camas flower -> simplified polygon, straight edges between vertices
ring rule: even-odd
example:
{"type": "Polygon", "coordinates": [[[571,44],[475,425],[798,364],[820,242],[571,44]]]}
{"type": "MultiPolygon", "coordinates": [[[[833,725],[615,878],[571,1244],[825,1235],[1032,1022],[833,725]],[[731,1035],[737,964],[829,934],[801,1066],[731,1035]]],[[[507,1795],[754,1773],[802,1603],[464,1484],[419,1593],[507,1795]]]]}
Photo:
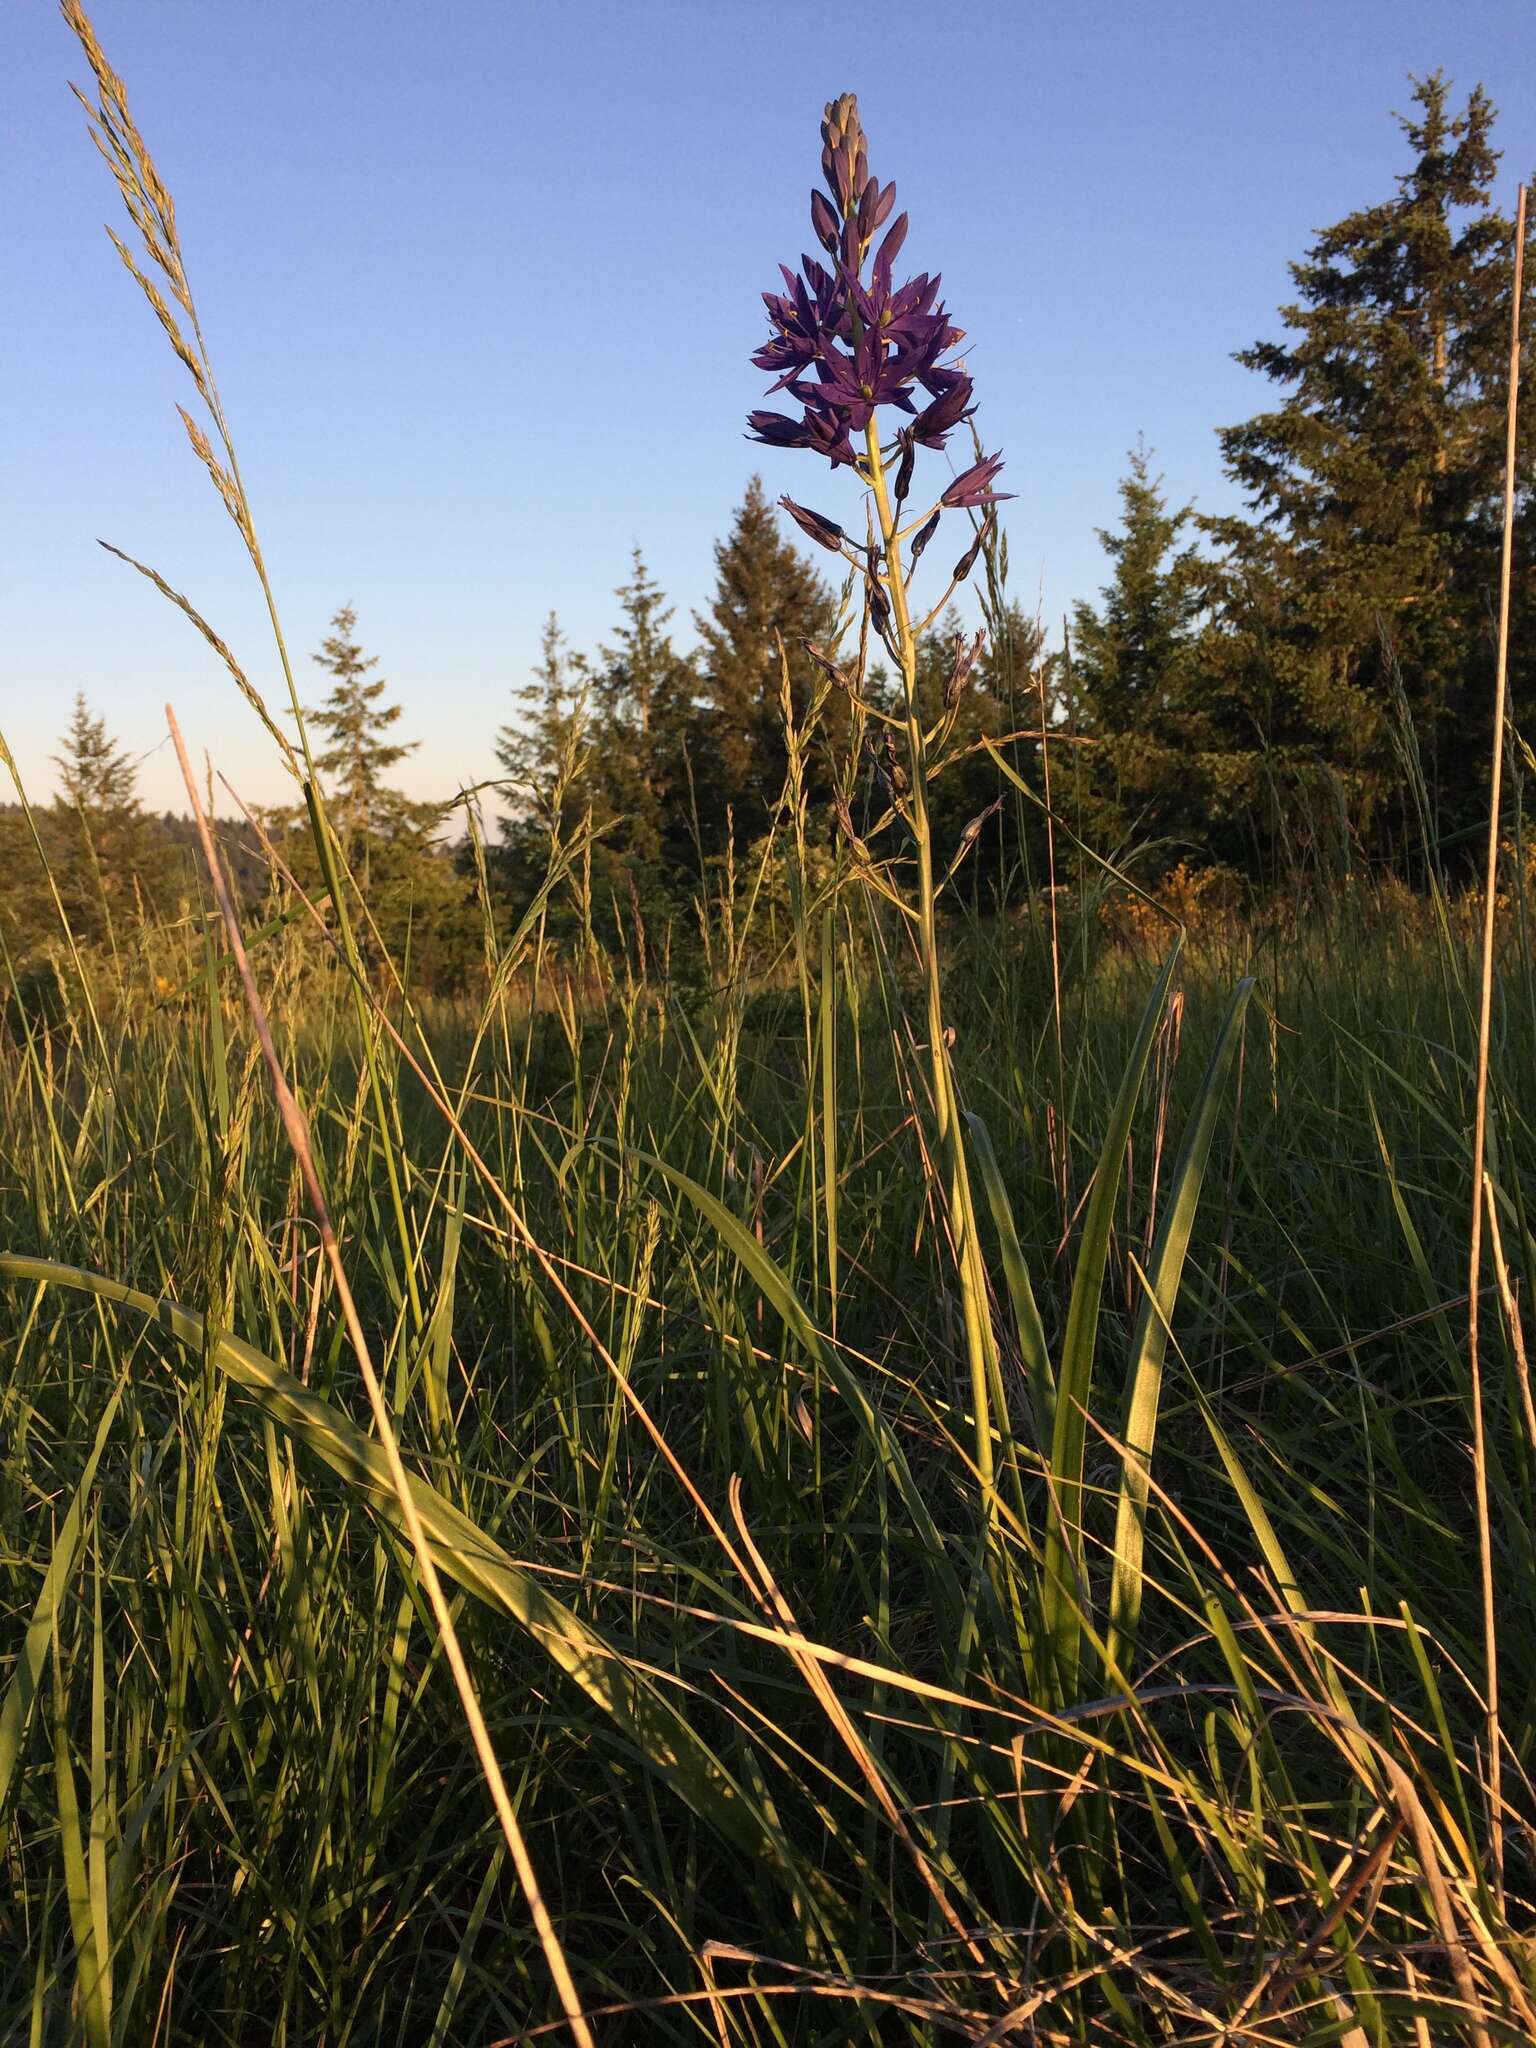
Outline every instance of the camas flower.
{"type": "Polygon", "coordinates": [[[982,459],[955,478],[943,493],[940,502],[945,508],[956,509],[962,508],[977,509],[987,507],[1014,494],[994,491],[991,486],[1003,462],[1000,453],[982,459]]]}
{"type": "MultiPolygon", "coordinates": [[[[776,411],[753,411],[747,420],[753,438],[770,446],[809,448],[867,475],[855,438],[866,434],[883,408],[893,408],[908,421],[901,444],[904,458],[917,446],[939,449],[972,411],[972,381],[961,365],[942,359],[965,339],[939,298],[941,278],[923,272],[898,285],[892,271],[907,236],[907,214],[892,219],[895,185],[881,186],[867,169],[867,145],[854,96],[846,93],[826,106],[822,126],[824,189],[811,194],[811,229],[829,264],[804,255],[798,274],[781,265],[785,290],[763,294],[772,337],[752,355],[753,364],[775,378],[769,393],[787,392],[802,408],[798,419],[776,411]]],[[[997,495],[990,487],[1001,457],[993,457],[984,478],[969,470],[942,500],[949,506],[989,505],[997,495]],[[977,496],[950,495],[963,485],[977,496]]]]}

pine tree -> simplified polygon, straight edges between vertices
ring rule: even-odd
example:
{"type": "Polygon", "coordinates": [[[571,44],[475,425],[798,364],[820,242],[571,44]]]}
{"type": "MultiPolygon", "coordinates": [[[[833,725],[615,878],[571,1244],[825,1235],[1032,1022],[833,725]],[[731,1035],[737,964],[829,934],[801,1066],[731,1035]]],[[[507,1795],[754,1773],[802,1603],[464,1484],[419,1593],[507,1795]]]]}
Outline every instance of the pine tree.
{"type": "MultiPolygon", "coordinates": [[[[787,538],[759,478],[753,477],[727,537],[715,546],[716,588],[708,610],[694,619],[701,638],[700,685],[709,711],[707,772],[697,772],[699,805],[708,844],[722,845],[728,808],[734,809],[738,829],[749,837],[763,830],[781,791],[788,762],[783,730],[780,642],[788,661],[792,698],[797,717],[803,718],[819,687],[815,669],[802,650],[804,640],[825,641],[834,623],[834,605],[821,579],[787,538]]],[[[813,799],[829,793],[831,777],[822,771],[814,777],[813,799]]]]}
{"type": "Polygon", "coordinates": [[[1074,608],[1070,679],[1073,722],[1092,741],[1083,778],[1095,804],[1094,830],[1102,843],[1123,844],[1130,837],[1202,841],[1210,804],[1202,760],[1218,743],[1201,669],[1200,615],[1203,607],[1203,573],[1195,551],[1183,538],[1193,519],[1192,507],[1170,508],[1145,446],[1137,445],[1120,485],[1121,519],[1117,529],[1097,531],[1113,570],[1098,607],[1080,601],[1074,608]]]}
{"type": "MultiPolygon", "coordinates": [[[[1248,619],[1271,618],[1277,631],[1255,637],[1252,651],[1262,665],[1244,683],[1261,716],[1271,781],[1322,782],[1347,796],[1357,828],[1380,835],[1393,829],[1391,731],[1397,670],[1444,822],[1474,814],[1491,691],[1490,600],[1496,588],[1513,229],[1492,203],[1494,110],[1480,87],[1453,113],[1449,83],[1438,73],[1414,82],[1412,111],[1399,119],[1411,158],[1392,198],[1354,213],[1319,235],[1304,261],[1291,267],[1299,301],[1281,309],[1288,339],[1245,349],[1237,359],[1285,391],[1278,406],[1220,434],[1227,471],[1246,491],[1251,518],[1208,522],[1225,551],[1223,603],[1248,619]]],[[[1517,712],[1530,695],[1533,657],[1517,624],[1512,689],[1517,712]]],[[[1536,432],[1528,411],[1521,473],[1529,477],[1536,432]]],[[[1529,522],[1521,522],[1522,570],[1533,561],[1529,522]]]]}
{"type": "Polygon", "coordinates": [[[50,862],[67,915],[78,938],[118,943],[125,935],[124,924],[158,907],[155,899],[167,889],[173,863],[168,849],[158,843],[152,822],[145,816],[136,793],[136,770],[120,745],[109,737],[103,717],[92,716],[83,693],[79,693],[55,763],[59,771],[59,791],[48,836],[50,862]]]}
{"type": "MultiPolygon", "coordinates": [[[[328,807],[332,823],[388,954],[420,985],[446,992],[459,984],[479,953],[479,933],[469,883],[439,839],[446,806],[411,799],[385,781],[388,771],[413,752],[416,744],[385,738],[401,717],[401,706],[384,702],[385,679],[368,679],[378,657],[366,657],[356,637],[356,612],[348,605],[333,615],[332,631],[313,660],[336,680],[324,704],[306,715],[332,740],[315,764],[332,781],[328,807]]],[[[311,873],[305,833],[296,829],[292,844],[301,868],[311,873]]]]}
{"type": "Polygon", "coordinates": [[[495,744],[496,758],[510,782],[516,807],[508,827],[518,828],[532,820],[546,832],[553,823],[557,794],[573,773],[580,788],[588,745],[586,737],[590,714],[591,674],[584,656],[569,652],[556,615],[550,612],[541,635],[541,657],[527,684],[515,694],[520,708],[515,722],[499,728],[495,744]]]}
{"type": "Polygon", "coordinates": [[[416,743],[390,742],[384,737],[401,717],[401,706],[381,702],[388,685],[384,678],[366,680],[379,658],[365,656],[355,637],[356,613],[346,605],[333,616],[332,631],[312,660],[335,680],[323,706],[306,712],[309,720],[330,736],[331,745],[317,756],[316,765],[332,782],[330,805],[333,823],[350,853],[353,845],[392,832],[408,821],[412,807],[401,794],[385,785],[384,775],[412,752],[416,743]]]}
{"type": "Polygon", "coordinates": [[[596,704],[591,775],[598,794],[599,822],[612,822],[604,846],[650,870],[677,869],[686,863],[690,841],[690,740],[694,738],[697,679],[691,663],[676,652],[666,629],[671,615],[637,545],[633,553],[631,580],[616,592],[623,611],[613,642],[601,648],[594,688],[596,704]]]}

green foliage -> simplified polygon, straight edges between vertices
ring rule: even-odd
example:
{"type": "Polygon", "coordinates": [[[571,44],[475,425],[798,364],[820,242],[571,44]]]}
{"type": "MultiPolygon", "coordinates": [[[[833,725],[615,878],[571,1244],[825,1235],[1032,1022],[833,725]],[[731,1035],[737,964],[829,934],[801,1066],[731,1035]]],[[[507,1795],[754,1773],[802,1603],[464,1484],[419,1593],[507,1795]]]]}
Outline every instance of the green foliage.
{"type": "MultiPolygon", "coordinates": [[[[335,613],[331,632],[313,659],[335,682],[323,705],[307,714],[310,723],[328,735],[331,744],[316,756],[316,766],[326,781],[327,808],[343,860],[355,876],[367,908],[369,928],[361,939],[365,959],[382,953],[423,989],[445,991],[461,988],[481,957],[481,925],[469,880],[441,840],[445,806],[410,799],[386,781],[389,771],[409,756],[417,743],[389,739],[403,707],[384,701],[385,679],[369,677],[379,659],[364,656],[351,606],[335,613]]],[[[326,883],[306,818],[291,812],[282,821],[284,850],[311,894],[326,883]]]]}
{"type": "Polygon", "coordinates": [[[49,864],[66,914],[79,941],[115,945],[129,934],[142,916],[168,911],[180,865],[158,838],[136,795],[136,770],[120,745],[108,735],[104,719],[91,714],[83,694],[77,694],[61,753],[55,757],[60,790],[46,822],[49,864]]]}
{"type": "MultiPolygon", "coordinates": [[[[817,673],[802,644],[829,640],[835,621],[834,606],[821,579],[787,537],[781,517],[754,476],[723,540],[715,545],[715,587],[707,607],[694,618],[701,642],[699,658],[700,691],[708,710],[696,780],[706,846],[716,852],[724,843],[729,815],[743,841],[758,837],[778,802],[787,767],[783,704],[783,664],[787,661],[794,718],[802,725],[818,688],[817,673]]],[[[823,801],[833,782],[819,752],[809,766],[812,801],[823,801]]],[[[829,741],[846,732],[846,720],[838,707],[830,707],[829,741]]]]}
{"type": "MultiPolygon", "coordinates": [[[[1246,493],[1252,517],[1206,522],[1223,555],[1211,593],[1236,638],[1218,649],[1224,700],[1235,712],[1234,747],[1265,759],[1264,776],[1284,827],[1317,837],[1319,812],[1343,795],[1351,824],[1374,848],[1402,840],[1405,824],[1393,740],[1396,697],[1402,691],[1440,823],[1449,832],[1477,815],[1476,764],[1486,758],[1493,654],[1489,604],[1497,587],[1512,279],[1512,224],[1494,205],[1493,107],[1479,88],[1456,111],[1448,81],[1438,72],[1414,82],[1412,112],[1399,118],[1410,161],[1392,198],[1358,210],[1322,232],[1292,272],[1298,299],[1282,309],[1287,339],[1256,344],[1237,358],[1281,389],[1277,405],[1220,434],[1227,471],[1246,493]]],[[[1512,703],[1522,717],[1536,673],[1524,630],[1536,541],[1526,518],[1518,519],[1512,703]]],[[[1536,420],[1526,407],[1519,475],[1531,477],[1536,420]]]]}
{"type": "Polygon", "coordinates": [[[1201,562],[1185,536],[1193,521],[1192,507],[1170,508],[1145,446],[1135,448],[1120,488],[1122,510],[1119,528],[1098,535],[1114,572],[1097,608],[1081,602],[1075,607],[1070,659],[1064,678],[1073,725],[1091,741],[1080,778],[1091,799],[1090,817],[1098,844],[1119,847],[1157,842],[1170,862],[1181,851],[1211,844],[1215,792],[1224,737],[1207,667],[1201,562]]]}

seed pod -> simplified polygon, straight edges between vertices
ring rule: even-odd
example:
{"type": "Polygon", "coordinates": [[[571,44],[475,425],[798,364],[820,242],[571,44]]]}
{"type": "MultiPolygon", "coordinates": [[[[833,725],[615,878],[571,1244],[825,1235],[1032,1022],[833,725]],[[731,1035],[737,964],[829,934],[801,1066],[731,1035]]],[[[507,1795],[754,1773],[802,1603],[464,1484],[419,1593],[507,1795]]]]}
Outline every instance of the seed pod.
{"type": "Polygon", "coordinates": [[[853,686],[852,679],[846,670],[837,665],[822,649],[807,639],[800,643],[809,657],[837,688],[851,693],[853,686]]]}
{"type": "Polygon", "coordinates": [[[996,523],[996,514],[989,511],[986,519],[976,533],[970,546],[953,569],[952,581],[959,583],[968,576],[991,533],[996,523]]]}
{"type": "Polygon", "coordinates": [[[975,841],[988,819],[999,811],[1002,807],[1004,800],[1000,795],[981,812],[967,823],[962,832],[956,856],[957,862],[975,841]]]}
{"type": "Polygon", "coordinates": [[[910,436],[902,435],[903,451],[895,479],[894,492],[896,504],[901,505],[909,495],[915,460],[915,445],[910,436]]]}

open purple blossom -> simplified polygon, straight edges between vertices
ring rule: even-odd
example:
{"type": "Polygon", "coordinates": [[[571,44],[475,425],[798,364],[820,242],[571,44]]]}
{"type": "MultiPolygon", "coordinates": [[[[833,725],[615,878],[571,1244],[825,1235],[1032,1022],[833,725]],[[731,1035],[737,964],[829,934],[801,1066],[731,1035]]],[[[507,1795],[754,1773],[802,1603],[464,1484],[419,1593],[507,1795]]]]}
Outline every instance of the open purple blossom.
{"type": "Polygon", "coordinates": [[[1014,494],[995,491],[991,486],[1003,462],[1000,453],[982,459],[955,478],[942,494],[940,504],[949,509],[977,509],[987,507],[1014,494]]]}
{"type": "MultiPolygon", "coordinates": [[[[772,336],[752,357],[754,365],[774,377],[769,393],[786,392],[800,408],[799,416],[767,409],[751,412],[748,422],[753,438],[772,446],[809,448],[869,478],[859,440],[877,430],[881,408],[893,408],[906,423],[901,441],[904,482],[910,482],[910,457],[915,446],[942,449],[950,433],[971,415],[973,386],[964,366],[945,358],[965,339],[940,300],[940,277],[922,272],[898,284],[893,269],[907,236],[907,215],[892,217],[896,190],[868,174],[867,145],[854,96],[846,93],[827,105],[821,127],[824,188],[811,194],[811,226],[828,262],[804,255],[798,274],[783,267],[784,291],[763,294],[772,336]]],[[[992,504],[991,484],[1001,457],[992,457],[984,478],[969,470],[954,488],[969,483],[978,496],[944,497],[946,506],[992,504]]]]}

